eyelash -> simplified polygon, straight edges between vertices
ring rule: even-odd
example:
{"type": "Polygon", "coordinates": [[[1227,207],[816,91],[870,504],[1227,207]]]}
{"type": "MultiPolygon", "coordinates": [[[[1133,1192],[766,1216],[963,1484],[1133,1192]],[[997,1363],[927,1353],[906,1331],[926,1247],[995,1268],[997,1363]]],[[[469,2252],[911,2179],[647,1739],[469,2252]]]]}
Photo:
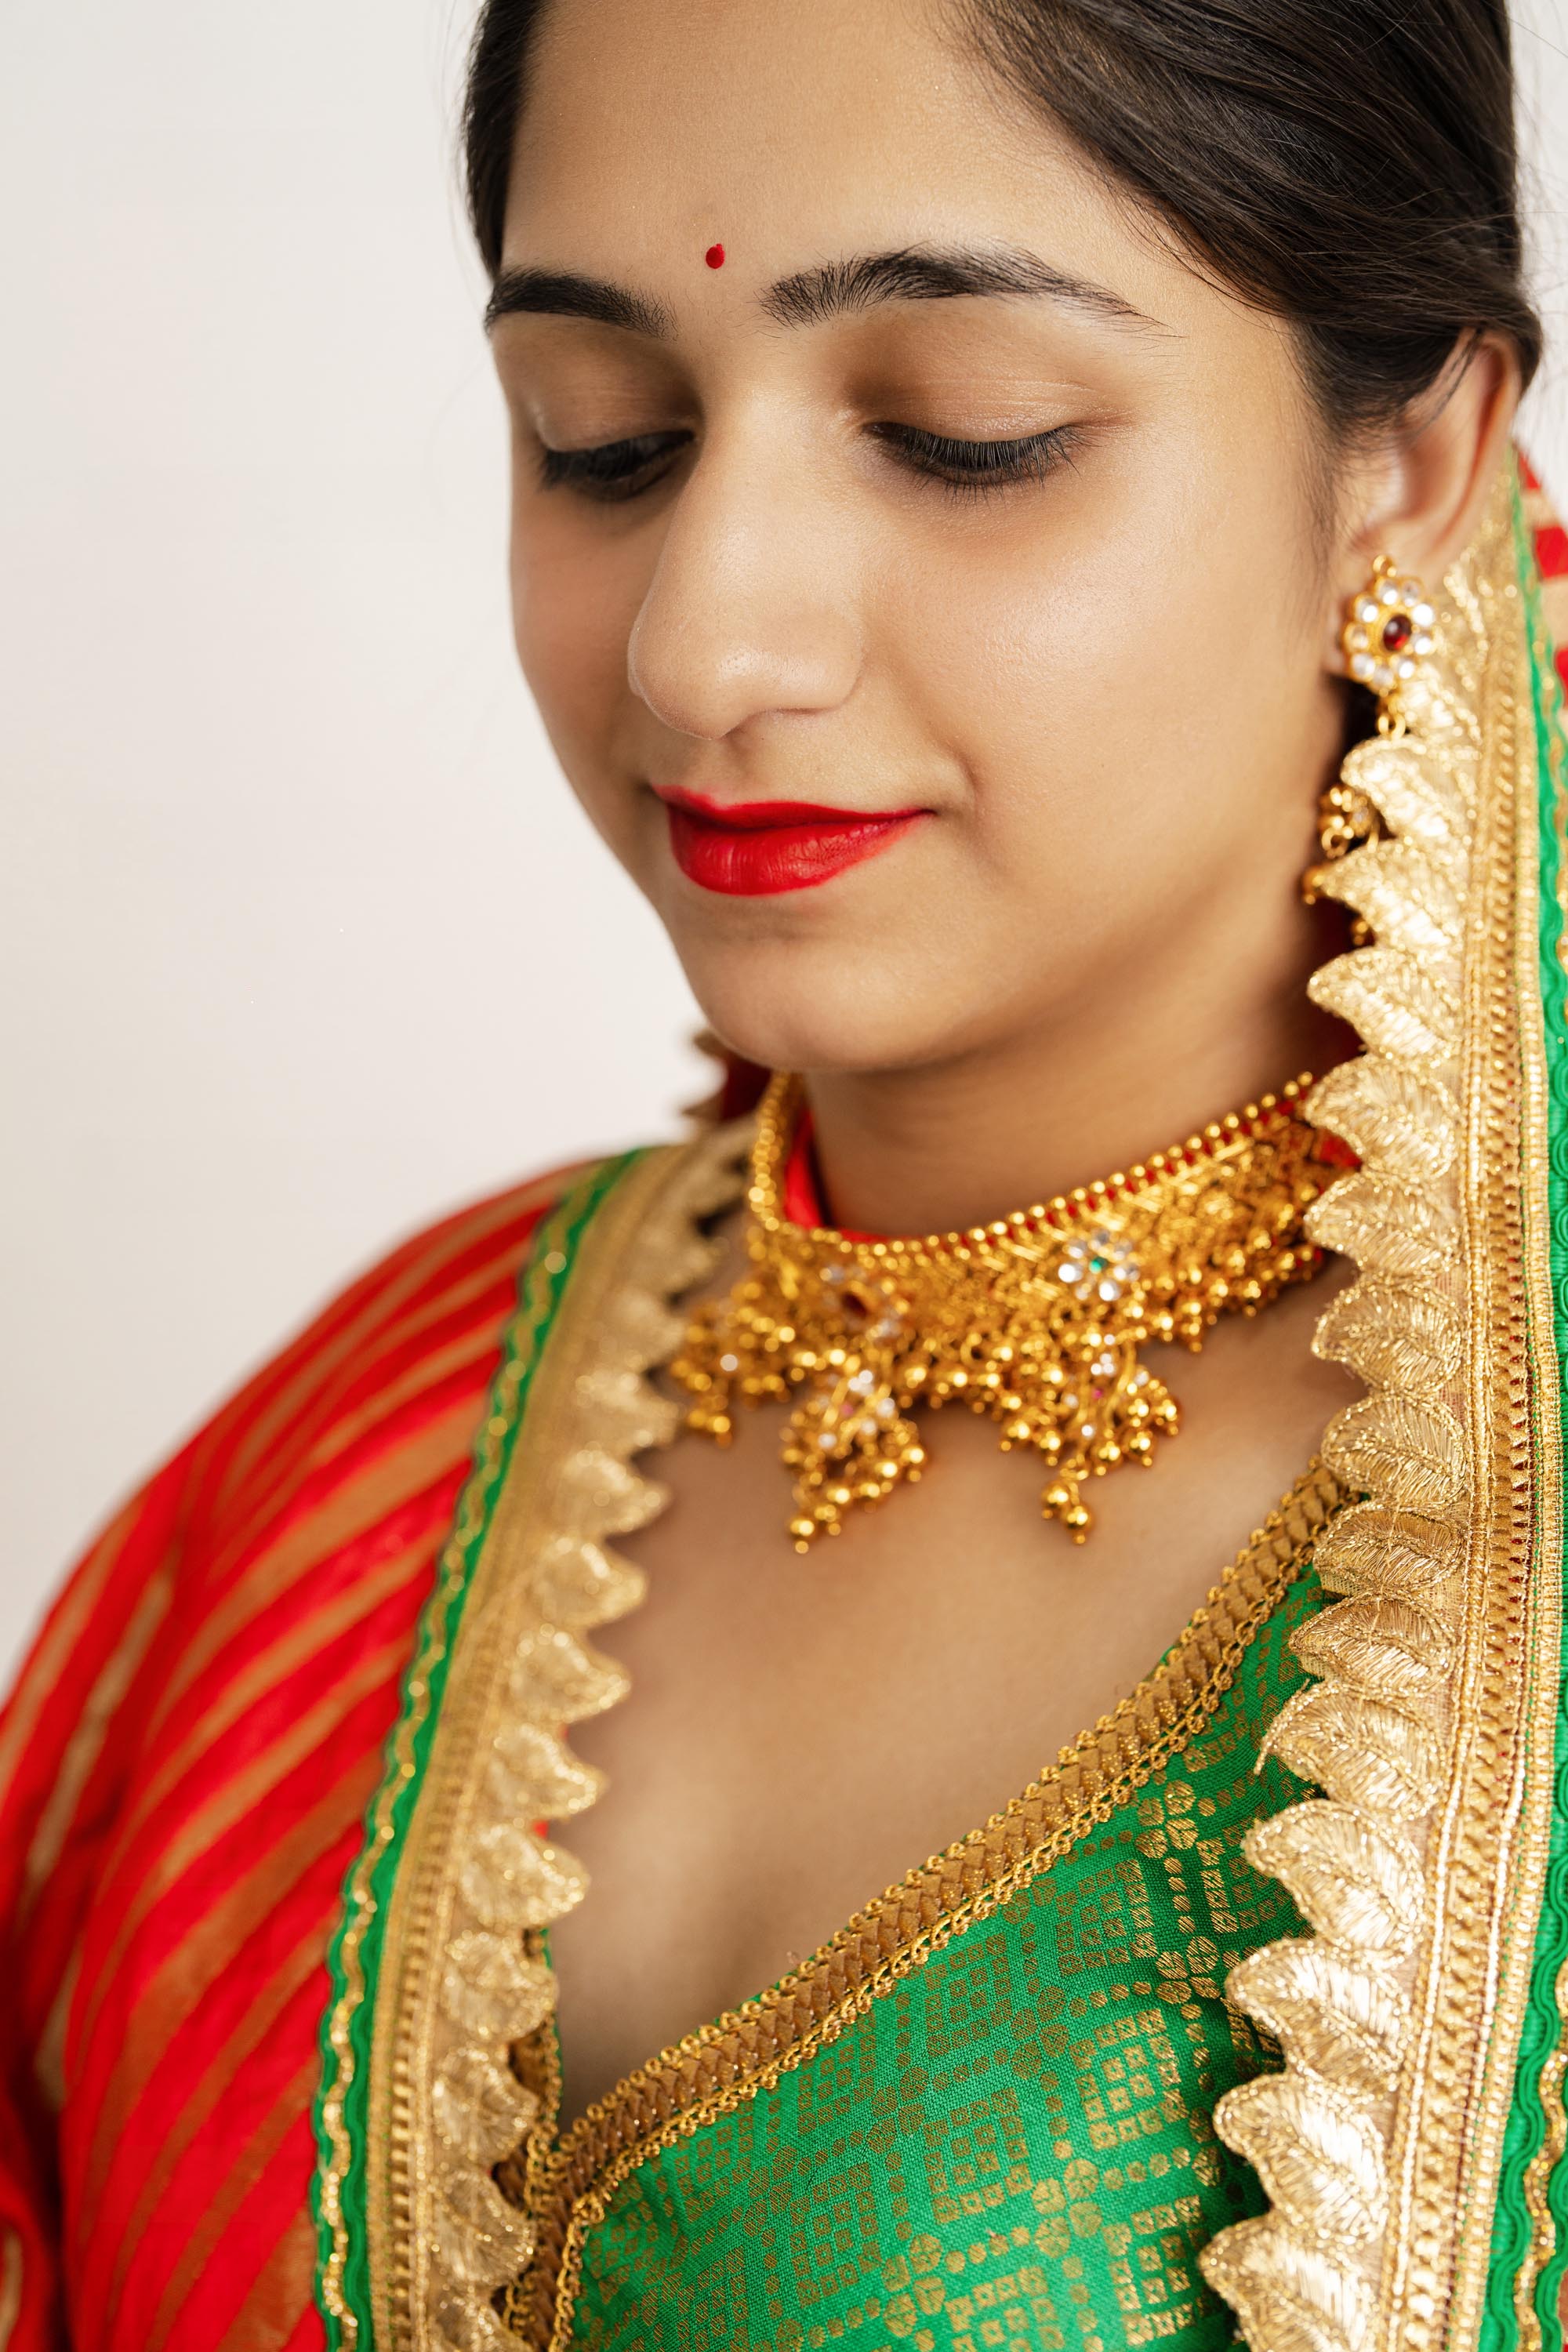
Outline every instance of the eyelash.
{"type": "MultiPolygon", "coordinates": [[[[1026,482],[1039,481],[1059,465],[1071,462],[1076,428],[1063,426],[1012,439],[969,441],[906,425],[877,425],[871,434],[910,467],[959,498],[981,497],[1026,482]]],[[[541,449],[539,475],[542,488],[567,488],[602,503],[626,503],[654,486],[663,474],[649,471],[689,442],[686,434],[652,434],[579,450],[541,449]]]]}
{"type": "Polygon", "coordinates": [[[913,467],[960,498],[981,497],[1026,482],[1038,482],[1063,463],[1070,463],[1077,436],[1074,426],[1062,426],[1011,439],[964,440],[909,426],[879,425],[871,428],[875,436],[913,467]]]}

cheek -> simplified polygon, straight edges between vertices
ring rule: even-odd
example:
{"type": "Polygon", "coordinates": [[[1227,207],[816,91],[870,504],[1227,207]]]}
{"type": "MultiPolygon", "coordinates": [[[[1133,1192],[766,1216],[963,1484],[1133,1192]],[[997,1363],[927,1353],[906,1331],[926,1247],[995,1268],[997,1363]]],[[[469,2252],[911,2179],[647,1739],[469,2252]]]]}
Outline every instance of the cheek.
{"type": "Polygon", "coordinates": [[[1251,499],[1206,498],[1187,476],[1123,483],[1089,503],[1065,497],[1037,530],[977,541],[941,600],[943,625],[921,649],[920,668],[947,717],[973,786],[977,846],[1002,878],[1061,877],[1065,859],[1086,882],[1114,868],[1128,884],[1151,859],[1173,883],[1182,865],[1207,859],[1253,817],[1286,745],[1300,762],[1304,701],[1319,691],[1316,635],[1300,617],[1299,517],[1294,508],[1269,522],[1271,485],[1255,484],[1251,499]]]}
{"type": "Polygon", "coordinates": [[[554,517],[531,498],[514,509],[510,552],[510,579],[514,636],[522,670],[570,783],[591,804],[604,781],[616,718],[626,693],[626,646],[637,603],[626,564],[554,517]]]}

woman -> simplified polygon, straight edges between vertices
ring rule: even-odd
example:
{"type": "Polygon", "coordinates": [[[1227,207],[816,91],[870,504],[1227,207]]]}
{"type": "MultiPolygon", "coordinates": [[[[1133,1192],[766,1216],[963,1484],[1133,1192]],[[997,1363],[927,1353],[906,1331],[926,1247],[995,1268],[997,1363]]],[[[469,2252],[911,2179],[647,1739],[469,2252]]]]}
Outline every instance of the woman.
{"type": "Polygon", "coordinates": [[[1560,1611],[1563,747],[1540,575],[1568,555],[1509,438],[1540,335],[1520,282],[1506,19],[1493,0],[1372,13],[1341,0],[954,0],[952,5],[489,0],[474,47],[468,163],[515,459],[514,585],[520,656],[573,788],[664,917],[729,1060],[722,1119],[689,1142],[553,1174],[446,1221],[361,1281],[150,1484],[77,1571],[24,1676],[5,1727],[9,2011],[0,2339],[12,2347],[938,2346],[1344,2347],[1557,2342],[1564,2187],[1558,1977],[1568,1951],[1560,1611]]]}

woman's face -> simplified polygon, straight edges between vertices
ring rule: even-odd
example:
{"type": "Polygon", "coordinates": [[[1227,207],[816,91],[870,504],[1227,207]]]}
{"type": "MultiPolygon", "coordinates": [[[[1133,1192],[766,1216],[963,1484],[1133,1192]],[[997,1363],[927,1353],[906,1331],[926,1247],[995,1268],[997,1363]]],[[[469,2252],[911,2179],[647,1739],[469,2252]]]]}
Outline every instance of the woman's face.
{"type": "Polygon", "coordinates": [[[915,0],[552,0],[531,60],[511,183],[493,341],[514,433],[513,586],[520,656],[565,772],[603,835],[659,911],[713,1027],[755,1061],[808,1070],[910,1068],[1089,1014],[1111,998],[1169,1007],[1194,957],[1226,952],[1237,927],[1279,926],[1311,844],[1314,798],[1343,723],[1323,659],[1328,612],[1318,436],[1286,330],[1204,280],[1059,137],[994,84],[915,0]]]}

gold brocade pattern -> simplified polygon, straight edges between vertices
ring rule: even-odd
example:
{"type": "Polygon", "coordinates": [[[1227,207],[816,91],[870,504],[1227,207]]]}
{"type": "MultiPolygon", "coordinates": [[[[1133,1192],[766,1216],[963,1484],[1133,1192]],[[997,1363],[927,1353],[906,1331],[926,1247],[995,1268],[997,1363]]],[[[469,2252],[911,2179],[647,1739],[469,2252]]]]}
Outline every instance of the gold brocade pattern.
{"type": "MultiPolygon", "coordinates": [[[[1362,919],[1370,940],[1316,976],[1314,998],[1357,1025],[1367,1050],[1317,1087],[1309,1109],[1354,1148],[1363,1166],[1332,1185],[1309,1221],[1313,1238],[1355,1260],[1361,1277],[1322,1317],[1315,1346],[1361,1373],[1370,1392],[1330,1424],[1324,1457],[1364,1499],[1341,1516],[1316,1554],[1322,1583],[1348,1596],[1301,1632],[1296,1649],[1320,1680],[1288,1704],[1268,1735],[1272,1749],[1324,1792],[1257,1828],[1247,1851],[1288,1886],[1315,1934],[1253,1954],[1231,1977],[1230,1995],[1281,2042],[1287,2070],[1227,2094],[1215,2126],[1260,2172],[1272,2211],[1219,2233],[1202,2258],[1205,2275],[1237,2307],[1251,2352],[1342,2352],[1474,2343],[1486,2282],[1491,2194],[1507,2116],[1550,1819],[1551,1733],[1540,1676],[1519,1672],[1533,1638],[1557,1655],[1556,1591],[1528,1580],[1533,1540],[1529,1420],[1521,1411],[1531,1349],[1549,1362],[1552,1342],[1526,1330],[1522,1266],[1529,1248],[1542,1299],[1540,1219],[1526,1220],[1517,1171],[1543,1135],[1530,836],[1530,755],[1520,731],[1522,639],[1506,496],[1500,491],[1484,531],[1444,584],[1437,660],[1409,693],[1410,736],[1356,747],[1343,773],[1379,812],[1388,833],[1321,872],[1321,885],[1362,919]]],[[[1555,1460],[1555,1397],[1541,1398],[1555,1460]]]]}
{"type": "Polygon", "coordinates": [[[1289,1284],[1310,1277],[1322,1257],[1303,1234],[1304,1216],[1332,1174],[1298,1107],[1312,1082],[1305,1076],[1127,1171],[969,1232],[874,1240],[794,1223],[784,1212],[783,1176],[801,1105],[797,1081],[775,1075],[762,1103],[748,1197],[747,1269],[730,1296],[699,1309],[670,1373],[694,1398],[688,1426],[728,1444],[737,1407],[796,1399],[783,1436],[783,1463],[796,1474],[790,1534],[802,1553],[822,1534],[837,1535],[850,1509],[884,1501],[900,1483],[917,1481],[927,1456],[911,1412],[957,1402],[998,1422],[1002,1449],[1033,1448],[1047,1466],[1041,1510],[1081,1542],[1093,1525],[1083,1486],[1125,1462],[1152,1466],[1157,1442],[1179,1428],[1178,1405],[1139,1353],[1150,1339],[1197,1349],[1223,1313],[1254,1314],[1289,1284]]]}

